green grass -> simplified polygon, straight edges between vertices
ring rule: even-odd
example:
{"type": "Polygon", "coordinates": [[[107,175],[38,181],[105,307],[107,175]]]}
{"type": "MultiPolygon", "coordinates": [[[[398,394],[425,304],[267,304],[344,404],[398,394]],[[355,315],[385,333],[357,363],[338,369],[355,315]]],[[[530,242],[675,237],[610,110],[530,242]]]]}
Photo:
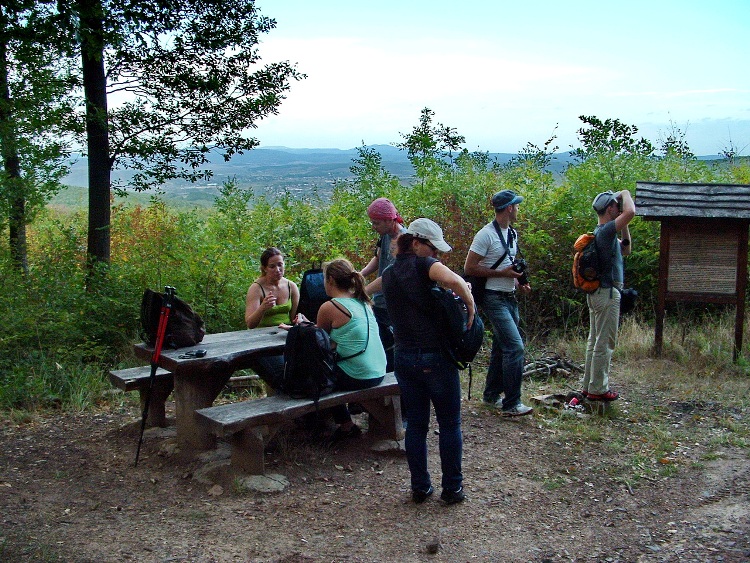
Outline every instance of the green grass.
{"type": "MultiPolygon", "coordinates": [[[[728,448],[750,449],[750,382],[745,361],[732,362],[733,329],[733,313],[690,324],[690,328],[668,324],[665,328],[665,342],[670,342],[661,358],[653,354],[653,327],[628,318],[622,326],[610,376],[612,388],[621,391],[622,400],[612,403],[604,412],[578,416],[552,408],[537,408],[536,418],[542,426],[554,429],[562,442],[569,444],[583,456],[592,449],[605,450],[607,460],[600,469],[626,482],[635,484],[644,479],[669,478],[721,457],[721,450],[728,448]]],[[[531,396],[566,392],[579,388],[580,375],[553,377],[535,377],[524,381],[524,400],[531,396]]],[[[585,340],[581,339],[547,344],[545,349],[582,365],[585,352],[585,340]]],[[[537,350],[536,356],[545,355],[537,350]]]]}

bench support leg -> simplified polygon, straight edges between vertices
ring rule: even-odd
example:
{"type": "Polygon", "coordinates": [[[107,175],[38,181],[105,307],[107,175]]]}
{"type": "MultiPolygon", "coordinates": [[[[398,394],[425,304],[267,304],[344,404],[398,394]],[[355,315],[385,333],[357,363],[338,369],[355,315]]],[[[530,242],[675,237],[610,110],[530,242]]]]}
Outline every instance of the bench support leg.
{"type": "Polygon", "coordinates": [[[395,395],[362,402],[363,407],[369,414],[369,430],[368,435],[371,431],[375,438],[384,439],[399,440],[403,439],[404,433],[401,411],[400,395],[395,395]]]}
{"type": "Polygon", "coordinates": [[[239,472],[255,475],[264,475],[264,463],[265,447],[268,442],[278,431],[279,426],[263,426],[259,427],[248,428],[229,437],[229,441],[231,448],[231,466],[239,472]]]}
{"type": "MultiPolygon", "coordinates": [[[[149,404],[149,411],[147,416],[146,425],[150,427],[159,427],[163,428],[167,426],[165,408],[165,403],[173,389],[173,382],[171,379],[167,381],[154,381],[151,397],[149,404]]],[[[139,390],[141,412],[143,412],[149,392],[147,385],[139,390]]]]}

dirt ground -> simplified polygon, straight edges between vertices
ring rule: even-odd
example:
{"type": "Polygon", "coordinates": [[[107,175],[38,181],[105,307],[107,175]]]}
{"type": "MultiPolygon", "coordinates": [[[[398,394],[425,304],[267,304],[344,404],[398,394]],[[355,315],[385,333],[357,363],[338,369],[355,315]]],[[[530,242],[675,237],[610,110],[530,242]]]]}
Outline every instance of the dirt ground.
{"type": "MultiPolygon", "coordinates": [[[[280,493],[247,492],[235,481],[204,476],[205,459],[188,459],[175,450],[170,432],[149,432],[137,469],[133,465],[139,426],[137,408],[125,405],[83,415],[59,414],[19,422],[6,418],[0,438],[1,561],[280,562],[479,561],[750,562],[750,464],[747,450],[727,446],[707,457],[705,444],[682,444],[675,449],[676,472],[631,481],[610,470],[621,462],[594,440],[570,441],[543,419],[557,414],[538,409],[534,415],[509,421],[474,399],[463,405],[465,503],[444,507],[435,495],[421,506],[410,502],[408,467],[403,452],[372,452],[366,436],[333,448],[324,446],[299,428],[286,435],[267,457],[270,473],[286,476],[290,484],[280,493]]],[[[701,405],[672,405],[663,412],[677,424],[700,415],[701,405]]],[[[434,481],[440,484],[436,434],[429,436],[430,466],[434,481]]],[[[625,398],[615,405],[614,423],[627,425],[628,389],[621,389],[625,398]]]]}

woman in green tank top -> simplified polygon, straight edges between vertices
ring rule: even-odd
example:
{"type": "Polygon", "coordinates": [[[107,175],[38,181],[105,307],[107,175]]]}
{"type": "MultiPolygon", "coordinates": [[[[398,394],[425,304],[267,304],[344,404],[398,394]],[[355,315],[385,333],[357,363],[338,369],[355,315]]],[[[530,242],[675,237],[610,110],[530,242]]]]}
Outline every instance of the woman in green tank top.
{"type": "MultiPolygon", "coordinates": [[[[299,291],[297,285],[284,277],[284,256],[278,248],[270,247],[264,251],[260,258],[261,264],[261,276],[250,285],[246,298],[245,321],[248,329],[277,326],[281,324],[289,324],[296,315],[299,301],[299,291]]],[[[278,356],[262,357],[254,361],[251,367],[272,389],[278,389],[283,375],[283,354],[278,356]]]]}

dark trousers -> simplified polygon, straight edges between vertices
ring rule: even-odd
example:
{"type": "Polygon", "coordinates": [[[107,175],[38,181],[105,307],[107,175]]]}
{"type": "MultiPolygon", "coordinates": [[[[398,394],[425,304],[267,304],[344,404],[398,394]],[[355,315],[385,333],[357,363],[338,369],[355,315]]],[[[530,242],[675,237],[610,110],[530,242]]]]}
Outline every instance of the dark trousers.
{"type": "MultiPolygon", "coordinates": [[[[356,379],[351,377],[337,366],[336,371],[336,390],[349,390],[351,391],[365,389],[377,386],[383,381],[384,376],[367,379],[356,379]]],[[[329,408],[335,424],[343,424],[352,420],[346,404],[342,404],[329,408]]]]}
{"type": "Polygon", "coordinates": [[[394,344],[393,327],[386,307],[373,307],[373,311],[378,325],[380,338],[386,354],[387,365],[386,366],[386,372],[392,372],[394,368],[394,344]]]}

